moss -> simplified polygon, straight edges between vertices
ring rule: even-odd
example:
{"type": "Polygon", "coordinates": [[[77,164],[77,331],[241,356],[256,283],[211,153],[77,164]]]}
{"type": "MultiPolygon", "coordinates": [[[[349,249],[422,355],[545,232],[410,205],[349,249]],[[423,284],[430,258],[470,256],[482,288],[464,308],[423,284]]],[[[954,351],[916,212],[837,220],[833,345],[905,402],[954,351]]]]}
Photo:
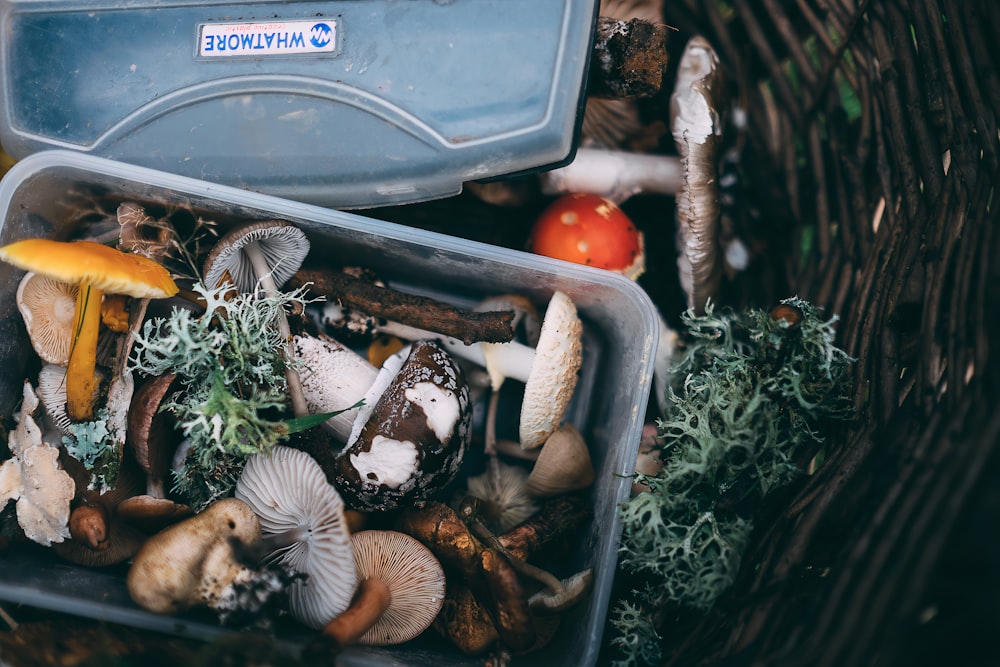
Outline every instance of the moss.
{"type": "Polygon", "coordinates": [[[616,634],[611,640],[622,656],[621,665],[648,664],[656,651],[645,643],[658,641],[643,624],[652,624],[657,611],[670,604],[707,611],[734,582],[752,532],[753,510],[759,500],[795,479],[801,473],[797,462],[821,444],[820,424],[822,419],[843,418],[849,414],[848,372],[852,359],[834,345],[834,320],[822,320],[817,309],[801,299],[791,298],[772,311],[750,310],[740,314],[707,306],[705,315],[683,314],[686,339],[674,362],[668,404],[657,426],[664,467],[658,476],[634,475],[648,490],[633,496],[621,509],[623,528],[620,563],[621,573],[647,584],[633,593],[633,601],[619,602],[620,613],[610,621],[616,634]],[[644,618],[635,611],[641,607],[647,611],[644,618]]]}
{"type": "Polygon", "coordinates": [[[197,283],[193,289],[205,299],[206,309],[201,315],[176,307],[169,317],[148,320],[137,338],[131,364],[136,371],[149,375],[176,373],[182,387],[165,400],[160,409],[172,413],[183,436],[191,442],[182,473],[174,472],[174,488],[197,510],[230,493],[248,455],[268,452],[289,434],[288,424],[281,419],[286,409],[284,340],[272,323],[279,310],[295,303],[305,307],[304,289],[272,296],[249,292],[225,299],[226,288],[209,289],[197,283]]]}

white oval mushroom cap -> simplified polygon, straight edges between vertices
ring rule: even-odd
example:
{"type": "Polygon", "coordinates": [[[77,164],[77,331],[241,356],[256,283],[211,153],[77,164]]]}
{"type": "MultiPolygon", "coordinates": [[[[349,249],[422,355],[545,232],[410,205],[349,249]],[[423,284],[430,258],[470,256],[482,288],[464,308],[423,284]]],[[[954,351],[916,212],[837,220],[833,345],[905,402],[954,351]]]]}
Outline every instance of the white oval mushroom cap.
{"type": "Polygon", "coordinates": [[[365,530],[354,534],[351,539],[353,547],[358,581],[375,577],[388,585],[391,597],[389,606],[377,621],[357,640],[361,644],[380,646],[397,644],[413,639],[429,627],[441,610],[445,594],[445,575],[440,563],[428,548],[415,539],[401,532],[384,530],[365,530]]]}
{"type": "Polygon", "coordinates": [[[355,589],[355,569],[350,537],[344,514],[344,503],[335,488],[330,485],[318,464],[306,453],[289,447],[276,446],[270,455],[253,455],[248,461],[236,486],[235,496],[248,504],[259,517],[263,535],[281,535],[289,539],[290,545],[271,555],[295,571],[307,575],[307,580],[294,582],[289,591],[290,610],[297,619],[312,628],[319,629],[349,606],[355,589]]]}
{"type": "Polygon", "coordinates": [[[546,309],[538,344],[526,384],[520,416],[519,437],[522,448],[532,449],[541,445],[560,424],[575,390],[582,361],[582,323],[579,319],[575,305],[565,293],[557,291],[552,296],[546,309]]]}
{"type": "Polygon", "coordinates": [[[322,413],[344,410],[324,422],[324,426],[342,443],[348,442],[355,419],[362,408],[347,409],[365,396],[378,374],[378,370],[364,358],[334,339],[323,335],[316,337],[295,335],[293,339],[294,355],[307,366],[300,374],[304,396],[311,413],[322,413]]]}
{"type": "Polygon", "coordinates": [[[25,324],[32,346],[43,361],[64,366],[68,364],[69,354],[73,336],[72,330],[76,305],[78,286],[60,281],[44,275],[28,272],[20,281],[16,294],[16,302],[25,324]]]}

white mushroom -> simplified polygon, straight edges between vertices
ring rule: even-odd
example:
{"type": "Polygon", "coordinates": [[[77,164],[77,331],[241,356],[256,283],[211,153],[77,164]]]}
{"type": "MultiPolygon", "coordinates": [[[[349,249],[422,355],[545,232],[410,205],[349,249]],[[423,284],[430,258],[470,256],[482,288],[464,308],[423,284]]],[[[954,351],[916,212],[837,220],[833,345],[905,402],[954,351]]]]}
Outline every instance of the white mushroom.
{"type": "Polygon", "coordinates": [[[378,370],[363,357],[329,336],[321,335],[317,337],[295,335],[293,339],[294,355],[306,365],[300,376],[305,399],[308,410],[316,414],[344,410],[326,421],[324,425],[340,443],[346,443],[351,435],[352,426],[361,408],[348,409],[364,397],[378,375],[378,370]]]}
{"type": "Polygon", "coordinates": [[[28,539],[45,546],[60,542],[70,537],[69,528],[70,504],[76,491],[73,479],[58,463],[59,449],[43,441],[40,429],[32,416],[39,405],[38,399],[29,383],[25,381],[20,415],[17,427],[9,434],[8,445],[13,457],[0,464],[0,507],[5,506],[9,500],[15,500],[18,523],[28,539]]]}
{"type": "Polygon", "coordinates": [[[355,587],[355,571],[349,532],[344,513],[344,502],[314,459],[304,452],[286,446],[276,446],[270,455],[253,455],[248,461],[237,483],[235,496],[248,504],[259,518],[263,537],[278,547],[269,557],[307,576],[307,580],[293,583],[289,591],[289,606],[294,617],[311,628],[319,629],[349,606],[355,587]]]}
{"type": "Polygon", "coordinates": [[[618,204],[637,194],[656,194],[675,195],[683,185],[683,166],[679,157],[599,148],[579,148],[572,162],[562,167],[540,174],[543,193],[550,195],[573,193],[588,193],[598,195],[618,204]]]}
{"type": "Polygon", "coordinates": [[[73,327],[78,291],[77,285],[60,281],[48,276],[28,271],[20,282],[16,294],[16,302],[26,327],[31,344],[42,361],[63,366],[67,366],[73,335],[73,327]]]}

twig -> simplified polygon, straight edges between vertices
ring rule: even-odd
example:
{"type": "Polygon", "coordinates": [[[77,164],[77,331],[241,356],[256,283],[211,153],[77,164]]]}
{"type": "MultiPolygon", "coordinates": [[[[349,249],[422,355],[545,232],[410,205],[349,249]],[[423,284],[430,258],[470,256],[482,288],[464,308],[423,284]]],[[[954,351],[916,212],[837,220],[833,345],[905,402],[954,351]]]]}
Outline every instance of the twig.
{"type": "Polygon", "coordinates": [[[503,343],[514,339],[513,323],[514,311],[477,312],[462,309],[434,299],[405,293],[386,287],[381,287],[346,274],[316,269],[302,269],[288,281],[289,288],[294,289],[308,285],[311,293],[320,295],[345,307],[361,311],[373,317],[391,320],[458,339],[467,344],[478,342],[503,343]]]}

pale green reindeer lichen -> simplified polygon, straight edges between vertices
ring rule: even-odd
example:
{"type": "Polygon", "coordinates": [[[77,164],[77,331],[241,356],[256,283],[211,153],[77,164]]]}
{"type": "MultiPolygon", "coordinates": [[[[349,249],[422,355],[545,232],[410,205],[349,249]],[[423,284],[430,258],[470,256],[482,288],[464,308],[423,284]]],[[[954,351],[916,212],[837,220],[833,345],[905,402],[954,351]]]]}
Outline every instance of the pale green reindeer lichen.
{"type": "Polygon", "coordinates": [[[180,387],[160,407],[172,413],[183,436],[190,444],[182,472],[173,474],[175,488],[196,510],[230,493],[246,458],[253,453],[267,453],[290,433],[288,423],[281,418],[286,405],[284,341],[273,323],[278,310],[295,303],[305,307],[305,288],[270,296],[250,291],[227,299],[223,297],[230,286],[209,289],[198,283],[193,288],[207,303],[203,313],[176,307],[168,317],[148,319],[136,340],[131,361],[132,369],[146,375],[177,374],[180,387]]]}
{"type": "Polygon", "coordinates": [[[648,490],[633,496],[621,509],[623,529],[619,575],[626,580],[644,582],[612,608],[610,645],[616,650],[618,666],[653,664],[659,659],[660,641],[654,619],[657,611],[671,605],[708,610],[736,579],[752,530],[752,502],[791,482],[801,471],[799,460],[821,444],[820,419],[844,418],[849,414],[848,373],[852,359],[834,345],[834,320],[822,320],[816,307],[796,297],[782,301],[796,317],[791,320],[758,309],[739,314],[707,306],[705,315],[683,314],[687,339],[675,358],[668,404],[657,426],[664,467],[659,476],[634,475],[648,490]]]}

